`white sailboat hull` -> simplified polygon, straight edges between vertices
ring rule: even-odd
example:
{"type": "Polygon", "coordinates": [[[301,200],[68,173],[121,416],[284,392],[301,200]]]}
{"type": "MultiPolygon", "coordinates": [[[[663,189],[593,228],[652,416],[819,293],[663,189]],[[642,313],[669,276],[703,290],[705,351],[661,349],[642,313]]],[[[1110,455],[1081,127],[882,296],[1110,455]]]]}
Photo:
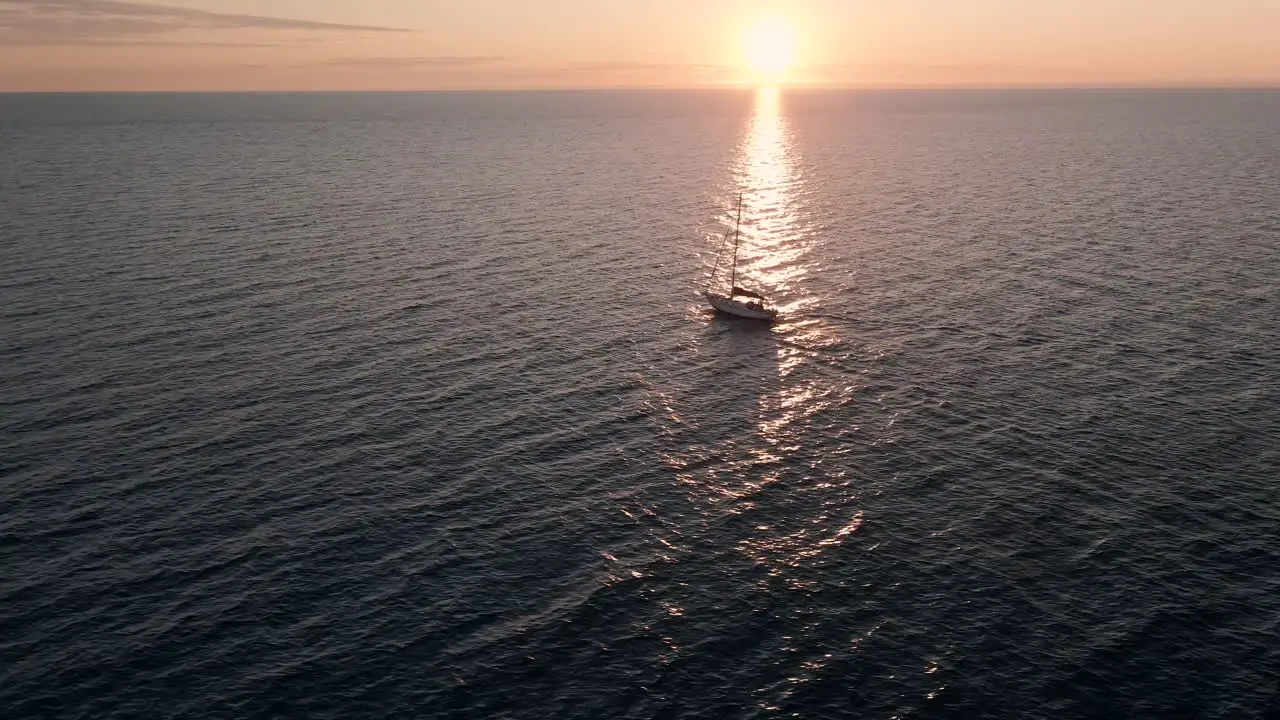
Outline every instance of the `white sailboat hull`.
{"type": "Polygon", "coordinates": [[[721,294],[707,291],[704,295],[708,301],[716,310],[727,314],[745,318],[760,320],[773,320],[777,315],[777,310],[769,309],[763,309],[759,310],[749,307],[745,304],[721,294]]]}

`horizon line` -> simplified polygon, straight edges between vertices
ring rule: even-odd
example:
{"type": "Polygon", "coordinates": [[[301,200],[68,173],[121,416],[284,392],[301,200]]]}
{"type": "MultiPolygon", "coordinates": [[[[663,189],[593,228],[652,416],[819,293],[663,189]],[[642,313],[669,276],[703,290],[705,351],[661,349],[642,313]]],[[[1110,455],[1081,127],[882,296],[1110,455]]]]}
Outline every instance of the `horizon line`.
{"type": "Polygon", "coordinates": [[[798,91],[875,92],[944,91],[1090,91],[1113,90],[1146,91],[1211,91],[1234,90],[1280,91],[1280,80],[1272,83],[1169,84],[1147,83],[1078,84],[988,84],[910,85],[852,85],[808,83],[742,83],[694,86],[603,86],[460,88],[375,89],[336,88],[332,89],[244,89],[240,90],[200,89],[84,89],[13,90],[0,88],[0,95],[121,95],[196,94],[219,95],[242,94],[407,94],[492,93],[619,92],[733,92],[752,91],[768,87],[798,91]]]}

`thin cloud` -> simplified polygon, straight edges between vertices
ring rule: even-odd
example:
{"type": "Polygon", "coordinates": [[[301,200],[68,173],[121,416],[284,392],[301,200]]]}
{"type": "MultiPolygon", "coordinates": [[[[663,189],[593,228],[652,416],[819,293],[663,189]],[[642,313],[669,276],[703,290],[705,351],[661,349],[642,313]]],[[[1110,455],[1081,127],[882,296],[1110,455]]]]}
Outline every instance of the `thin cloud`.
{"type": "Polygon", "coordinates": [[[76,37],[56,38],[27,36],[23,37],[9,37],[0,29],[0,43],[12,46],[69,46],[114,47],[229,47],[252,48],[282,47],[282,43],[260,42],[167,40],[117,37],[76,37]]]}
{"type": "Polygon", "coordinates": [[[569,72],[579,71],[594,72],[641,72],[664,71],[690,71],[699,73],[716,72],[722,72],[728,70],[727,66],[708,64],[697,64],[641,61],[603,61],[599,62],[583,62],[562,66],[558,69],[569,72]]]}
{"type": "Polygon", "coordinates": [[[329,62],[330,65],[398,68],[468,68],[487,67],[507,62],[508,58],[501,56],[393,56],[391,57],[356,57],[335,59],[329,62]]]}
{"type": "Polygon", "coordinates": [[[331,66],[398,68],[480,69],[493,71],[512,76],[535,75],[591,76],[662,72],[682,72],[702,75],[724,73],[730,70],[727,66],[706,64],[671,63],[638,61],[595,61],[548,65],[528,64],[507,56],[497,55],[443,56],[381,56],[337,58],[324,63],[331,66]]]}
{"type": "Polygon", "coordinates": [[[932,80],[951,80],[975,77],[1019,77],[1023,76],[1060,77],[1083,75],[1086,71],[1076,68],[1018,64],[952,63],[877,63],[873,64],[833,64],[802,66],[795,69],[797,75],[823,77],[830,79],[867,78],[877,78],[879,82],[892,82],[907,78],[928,78],[932,80]]]}
{"type": "Polygon", "coordinates": [[[332,23],[299,19],[217,12],[117,0],[0,0],[0,43],[31,45],[89,44],[127,40],[186,30],[247,30],[378,32],[410,32],[402,28],[332,23]]]}
{"type": "Polygon", "coordinates": [[[520,69],[519,74],[574,83],[625,83],[637,76],[646,77],[673,78],[686,77],[695,82],[716,82],[731,76],[733,71],[731,67],[723,65],[692,63],[637,61],[595,61],[546,66],[532,66],[520,69]]]}

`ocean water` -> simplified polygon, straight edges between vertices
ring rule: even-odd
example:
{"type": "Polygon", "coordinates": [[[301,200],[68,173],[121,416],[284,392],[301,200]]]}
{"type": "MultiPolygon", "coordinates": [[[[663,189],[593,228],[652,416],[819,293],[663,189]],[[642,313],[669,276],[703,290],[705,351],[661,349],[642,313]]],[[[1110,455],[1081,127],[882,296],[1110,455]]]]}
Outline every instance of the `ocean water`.
{"type": "Polygon", "coordinates": [[[806,92],[703,92],[0,96],[0,718],[878,718],[1265,717],[1280,705],[1280,91],[806,92]],[[699,296],[743,193],[740,283],[767,293],[782,313],[772,327],[714,317],[699,296]]]}

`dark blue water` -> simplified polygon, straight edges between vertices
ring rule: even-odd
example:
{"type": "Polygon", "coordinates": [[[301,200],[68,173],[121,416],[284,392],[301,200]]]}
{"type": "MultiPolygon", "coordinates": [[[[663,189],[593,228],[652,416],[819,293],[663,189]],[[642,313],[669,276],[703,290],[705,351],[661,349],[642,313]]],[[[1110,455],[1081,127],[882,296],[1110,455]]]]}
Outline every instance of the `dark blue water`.
{"type": "Polygon", "coordinates": [[[1280,708],[1280,92],[774,93],[0,96],[0,718],[606,718],[1261,717],[1280,708]],[[745,196],[740,283],[765,291],[783,311],[772,328],[714,318],[698,296],[741,191],[745,196]]]}

